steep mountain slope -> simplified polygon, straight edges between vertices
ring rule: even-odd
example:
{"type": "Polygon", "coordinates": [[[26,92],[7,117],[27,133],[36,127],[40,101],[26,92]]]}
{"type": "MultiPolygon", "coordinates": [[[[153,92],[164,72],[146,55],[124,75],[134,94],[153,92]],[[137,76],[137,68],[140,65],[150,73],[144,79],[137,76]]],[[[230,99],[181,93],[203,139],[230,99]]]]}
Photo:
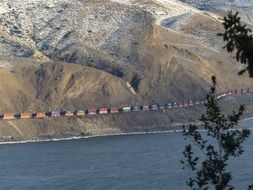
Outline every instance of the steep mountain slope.
{"type": "MultiPolygon", "coordinates": [[[[57,109],[84,109],[89,107],[106,106],[122,106],[137,103],[145,104],[154,101],[175,101],[185,99],[196,99],[203,98],[207,91],[211,76],[216,75],[218,79],[218,90],[253,86],[253,81],[246,75],[238,77],[237,73],[241,68],[232,57],[222,49],[223,41],[215,34],[223,30],[219,16],[212,12],[202,11],[178,0],[150,0],[146,1],[138,0],[72,0],[27,0],[23,1],[15,0],[0,0],[0,92],[1,96],[0,105],[0,112],[47,111],[57,109]],[[129,90],[129,83],[135,91],[129,90]]],[[[73,135],[142,130],[168,129],[167,124],[194,121],[201,112],[202,108],[185,113],[176,112],[161,114],[146,114],[121,116],[104,116],[100,119],[96,117],[79,120],[60,120],[30,121],[0,122],[0,136],[11,136],[17,139],[39,137],[69,136],[73,135]],[[38,130],[31,129],[34,126],[39,126],[38,130]],[[16,130],[21,127],[22,135],[16,130]],[[66,125],[60,129],[54,127],[66,125]]]]}

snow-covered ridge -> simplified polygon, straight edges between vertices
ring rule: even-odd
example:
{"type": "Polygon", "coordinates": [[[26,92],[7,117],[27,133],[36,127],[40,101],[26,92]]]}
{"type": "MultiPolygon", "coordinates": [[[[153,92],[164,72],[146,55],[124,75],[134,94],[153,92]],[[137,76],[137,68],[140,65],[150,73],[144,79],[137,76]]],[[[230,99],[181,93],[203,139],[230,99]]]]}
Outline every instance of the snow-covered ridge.
{"type": "MultiPolygon", "coordinates": [[[[68,58],[69,55],[76,54],[75,50],[82,51],[82,56],[87,57],[92,60],[89,55],[92,49],[102,51],[111,54],[116,51],[121,50],[125,55],[126,50],[132,52],[132,47],[142,36],[150,25],[152,19],[151,17],[155,18],[157,24],[181,32],[180,27],[190,21],[196,14],[218,20],[218,16],[213,13],[208,15],[199,9],[181,1],[177,0],[100,0],[87,0],[84,1],[76,0],[0,0],[0,32],[5,33],[14,38],[24,41],[28,46],[39,50],[49,56],[55,57],[58,55],[62,58],[71,59],[71,63],[75,58],[68,58]],[[122,40],[126,42],[124,48],[121,42],[122,40]],[[69,52],[70,49],[75,52],[69,52]]],[[[4,43],[4,49],[8,52],[17,45],[10,43],[4,43]]],[[[30,55],[30,49],[23,49],[18,55],[30,55]]],[[[125,57],[134,57],[130,53],[125,57]]],[[[188,2],[196,2],[192,0],[188,2]]]]}
{"type": "Polygon", "coordinates": [[[184,2],[199,9],[207,11],[219,13],[223,13],[228,11],[230,10],[237,11],[241,14],[240,15],[246,22],[253,23],[253,0],[208,0],[181,0],[184,2]]]}
{"type": "Polygon", "coordinates": [[[115,2],[131,6],[136,6],[148,12],[152,13],[155,18],[156,18],[158,24],[159,23],[164,19],[170,17],[176,16],[191,12],[196,12],[194,13],[201,12],[201,11],[178,0],[153,0],[148,2],[141,0],[112,0],[110,1],[115,2]]]}

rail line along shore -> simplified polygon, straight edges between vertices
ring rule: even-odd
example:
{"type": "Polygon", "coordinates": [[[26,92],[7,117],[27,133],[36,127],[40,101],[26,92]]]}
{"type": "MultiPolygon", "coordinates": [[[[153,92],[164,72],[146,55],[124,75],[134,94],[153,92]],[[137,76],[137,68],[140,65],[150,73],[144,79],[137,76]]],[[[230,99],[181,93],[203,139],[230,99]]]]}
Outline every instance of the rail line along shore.
{"type": "MultiPolygon", "coordinates": [[[[152,103],[145,105],[136,104],[122,107],[115,107],[117,106],[110,107],[90,108],[82,110],[67,110],[57,111],[57,110],[45,112],[40,111],[32,113],[25,112],[21,113],[5,113],[0,115],[0,121],[20,120],[35,119],[43,119],[47,117],[56,118],[65,117],[69,118],[74,117],[83,117],[88,115],[92,115],[115,114],[131,112],[150,111],[160,111],[164,112],[170,110],[183,108],[187,108],[195,106],[200,106],[205,104],[207,100],[203,99],[201,100],[185,100],[172,102],[168,101],[164,103],[152,103]]],[[[253,93],[253,89],[248,88],[246,89],[240,89],[230,90],[220,93],[216,94],[215,97],[218,100],[225,97],[232,96],[238,96],[246,94],[253,93]]]]}

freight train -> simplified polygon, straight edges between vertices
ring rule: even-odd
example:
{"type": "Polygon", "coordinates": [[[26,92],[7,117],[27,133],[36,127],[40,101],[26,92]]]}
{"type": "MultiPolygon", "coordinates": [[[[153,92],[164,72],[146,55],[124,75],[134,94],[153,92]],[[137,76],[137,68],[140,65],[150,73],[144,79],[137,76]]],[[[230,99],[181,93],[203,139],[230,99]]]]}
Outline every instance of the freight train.
{"type": "MultiPolygon", "coordinates": [[[[201,105],[207,104],[207,100],[198,100],[194,101],[190,100],[184,100],[182,101],[169,102],[161,103],[152,103],[148,105],[142,105],[136,104],[128,106],[124,106],[120,108],[115,106],[111,107],[101,107],[97,109],[95,108],[87,108],[89,109],[70,111],[72,110],[62,111],[57,110],[46,112],[37,112],[33,113],[25,112],[16,114],[10,113],[0,114],[0,120],[4,120],[6,121],[22,119],[22,120],[33,119],[43,119],[47,117],[49,117],[55,119],[62,117],[68,117],[66,118],[77,117],[82,117],[87,115],[108,114],[125,113],[129,112],[152,111],[161,111],[165,112],[167,110],[172,110],[182,108],[186,108],[201,105]]],[[[236,90],[238,89],[228,91],[214,95],[217,100],[229,96],[234,96],[244,94],[253,93],[253,89],[247,88],[248,89],[244,89],[236,90]]]]}

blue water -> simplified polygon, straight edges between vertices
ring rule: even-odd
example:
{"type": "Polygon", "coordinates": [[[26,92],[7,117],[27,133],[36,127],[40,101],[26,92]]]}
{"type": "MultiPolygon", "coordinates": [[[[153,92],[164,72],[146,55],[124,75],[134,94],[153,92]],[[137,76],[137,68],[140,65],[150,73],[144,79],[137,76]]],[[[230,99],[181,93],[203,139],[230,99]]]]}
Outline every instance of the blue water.
{"type": "MultiPolygon", "coordinates": [[[[167,134],[133,135],[125,136],[100,137],[70,141],[48,142],[6,145],[0,145],[0,190],[5,189],[12,190],[16,189],[21,190],[34,189],[38,190],[73,189],[104,190],[106,189],[121,190],[143,190],[149,189],[160,190],[167,189],[177,190],[186,189],[185,182],[189,173],[181,169],[182,165],[178,162],[182,157],[182,151],[186,143],[180,133],[169,133],[167,134]]],[[[253,183],[253,146],[253,135],[245,144],[246,151],[242,157],[232,162],[233,179],[238,189],[246,189],[247,184],[253,183]]]]}

